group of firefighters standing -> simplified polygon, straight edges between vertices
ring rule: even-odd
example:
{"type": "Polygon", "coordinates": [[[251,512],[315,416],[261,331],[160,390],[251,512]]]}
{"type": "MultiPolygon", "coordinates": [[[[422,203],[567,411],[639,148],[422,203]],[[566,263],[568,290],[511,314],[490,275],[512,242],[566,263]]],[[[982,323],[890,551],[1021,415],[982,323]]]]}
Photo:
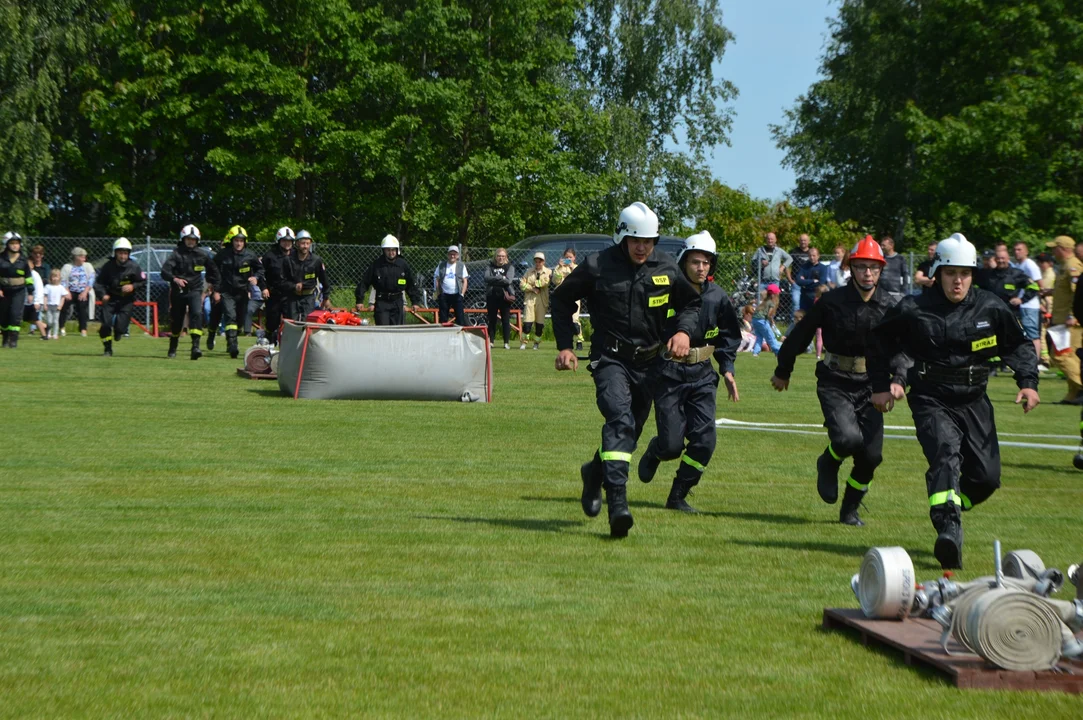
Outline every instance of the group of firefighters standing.
{"type": "MultiPolygon", "coordinates": [[[[931,521],[937,534],[933,553],[944,568],[962,567],[962,514],[989,498],[1000,486],[1001,466],[993,410],[985,389],[994,357],[1012,367],[1019,390],[1015,401],[1027,413],[1039,404],[1037,356],[1010,304],[973,284],[978,265],[977,249],[959,233],[939,243],[927,275],[934,281],[926,293],[896,299],[878,286],[887,259],[871,235],[860,241],[850,253],[851,282],[823,295],[783,342],[771,384],[779,392],[788,388],[796,359],[821,331],[825,354],[816,367],[817,389],[830,442],[816,462],[817,490],[824,503],[838,503],[840,470],[849,457],[854,461],[845,483],[839,518],[844,525],[862,526],[859,508],[882,461],[884,416],[906,392],[918,439],[929,466],[926,476],[931,521]]],[[[665,507],[691,513],[686,496],[699,481],[714,451],[716,389],[720,377],[709,360],[716,358],[731,400],[739,400],[732,362],[741,338],[739,321],[727,297],[707,280],[717,259],[715,243],[705,231],[689,237],[676,262],[654,250],[658,237],[658,217],[641,202],[622,211],[611,247],[586,259],[552,294],[552,315],[558,350],[556,370],[577,370],[579,359],[572,348],[571,319],[578,300],[588,299],[594,332],[589,361],[604,422],[600,447],[581,469],[583,511],[591,518],[600,513],[605,490],[611,535],[624,538],[633,525],[626,488],[631,460],[653,401],[658,431],[638,463],[639,480],[651,482],[661,461],[680,459],[665,507]]]]}

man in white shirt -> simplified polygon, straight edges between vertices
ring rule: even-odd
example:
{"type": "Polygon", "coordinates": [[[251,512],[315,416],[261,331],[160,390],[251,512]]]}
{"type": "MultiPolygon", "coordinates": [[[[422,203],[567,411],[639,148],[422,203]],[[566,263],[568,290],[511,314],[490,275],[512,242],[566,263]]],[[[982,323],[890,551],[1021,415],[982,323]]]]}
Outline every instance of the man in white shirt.
{"type": "MultiPolygon", "coordinates": [[[[1021,322],[1025,337],[1033,342],[1036,354],[1039,359],[1039,372],[1049,370],[1041,365],[1040,318],[1040,298],[1037,294],[1035,297],[1021,304],[1019,308],[1021,322]]],[[[1015,262],[1010,262],[1010,266],[1023,271],[1033,282],[1038,283],[1042,288],[1042,271],[1034,261],[1029,258],[1029,246],[1021,241],[1014,244],[1013,251],[1015,262]]]]}
{"type": "Polygon", "coordinates": [[[464,264],[459,260],[460,255],[458,246],[453,245],[448,247],[447,260],[440,263],[434,273],[434,291],[438,299],[439,321],[442,324],[450,321],[450,311],[454,310],[456,325],[465,325],[464,299],[468,285],[468,272],[464,264]]]}

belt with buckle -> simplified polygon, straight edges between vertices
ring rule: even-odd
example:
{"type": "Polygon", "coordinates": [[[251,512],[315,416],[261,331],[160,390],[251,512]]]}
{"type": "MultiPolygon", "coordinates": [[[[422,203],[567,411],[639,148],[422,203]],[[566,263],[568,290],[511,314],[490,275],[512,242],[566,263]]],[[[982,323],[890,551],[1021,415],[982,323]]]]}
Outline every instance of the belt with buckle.
{"type": "Polygon", "coordinates": [[[989,367],[983,366],[951,367],[931,365],[919,361],[909,371],[912,377],[928,382],[974,386],[983,385],[987,382],[989,374],[989,367]]]}
{"type": "Polygon", "coordinates": [[[846,356],[840,355],[830,352],[825,352],[823,362],[830,369],[845,372],[849,372],[859,374],[867,373],[867,369],[866,358],[862,356],[846,356]]]}
{"type": "Polygon", "coordinates": [[[0,278],[0,285],[12,287],[16,287],[25,286],[27,279],[24,277],[13,277],[9,278],[0,278]]]}
{"type": "Polygon", "coordinates": [[[637,365],[642,365],[656,358],[661,348],[660,343],[649,347],[640,347],[622,340],[610,334],[606,338],[603,347],[604,352],[617,358],[631,362],[637,365]]]}
{"type": "Polygon", "coordinates": [[[697,364],[705,361],[709,361],[715,351],[715,347],[710,344],[705,346],[690,348],[688,355],[682,358],[672,357],[668,350],[663,353],[663,357],[668,361],[683,364],[697,364]]]}
{"type": "Polygon", "coordinates": [[[402,291],[390,294],[384,293],[376,293],[376,300],[397,300],[402,298],[402,291]]]}

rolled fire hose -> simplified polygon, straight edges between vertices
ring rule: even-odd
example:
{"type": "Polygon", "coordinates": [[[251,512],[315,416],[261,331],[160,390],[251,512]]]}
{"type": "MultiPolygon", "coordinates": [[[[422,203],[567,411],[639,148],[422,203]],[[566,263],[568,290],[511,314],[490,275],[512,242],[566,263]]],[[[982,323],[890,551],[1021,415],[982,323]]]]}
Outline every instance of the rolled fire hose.
{"type": "Polygon", "coordinates": [[[261,345],[256,345],[251,347],[245,352],[244,361],[245,369],[249,372],[255,374],[267,374],[271,367],[271,351],[268,347],[261,345]]]}
{"type": "Polygon", "coordinates": [[[907,552],[901,547],[875,547],[869,549],[864,556],[858,574],[854,576],[851,584],[865,617],[885,619],[903,619],[910,615],[915,596],[915,576],[912,562],[907,552]]]}
{"type": "Polygon", "coordinates": [[[964,612],[964,620],[958,624],[956,638],[979,656],[998,667],[1009,670],[1045,670],[1055,667],[1060,658],[1066,631],[1072,637],[1049,601],[1027,592],[1006,588],[994,588],[984,592],[972,591],[975,597],[964,612]]]}
{"type": "Polygon", "coordinates": [[[271,355],[270,362],[270,373],[277,376],[278,372],[280,353],[276,352],[271,355]]]}

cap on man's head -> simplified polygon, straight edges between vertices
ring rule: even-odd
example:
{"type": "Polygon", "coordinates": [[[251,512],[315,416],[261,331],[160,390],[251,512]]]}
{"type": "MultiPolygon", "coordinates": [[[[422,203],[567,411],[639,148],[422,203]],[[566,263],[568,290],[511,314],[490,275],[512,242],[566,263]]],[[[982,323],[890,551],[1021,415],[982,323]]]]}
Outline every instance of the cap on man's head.
{"type": "Polygon", "coordinates": [[[1038,263],[1045,262],[1054,263],[1054,258],[1048,253],[1042,252],[1037,255],[1035,259],[1038,263]]]}
{"type": "Polygon", "coordinates": [[[447,252],[452,252],[459,253],[459,247],[456,245],[452,245],[447,248],[447,252]]]}
{"type": "Polygon", "coordinates": [[[533,259],[538,260],[536,259],[540,259],[544,261],[546,258],[544,252],[538,251],[533,255],[533,259]]]}
{"type": "Polygon", "coordinates": [[[982,252],[982,257],[985,259],[994,258],[996,255],[996,251],[991,249],[987,249],[982,252]]]}
{"type": "Polygon", "coordinates": [[[1055,238],[1053,241],[1046,243],[1046,248],[1052,248],[1075,249],[1076,242],[1070,236],[1062,235],[1055,238]]]}

